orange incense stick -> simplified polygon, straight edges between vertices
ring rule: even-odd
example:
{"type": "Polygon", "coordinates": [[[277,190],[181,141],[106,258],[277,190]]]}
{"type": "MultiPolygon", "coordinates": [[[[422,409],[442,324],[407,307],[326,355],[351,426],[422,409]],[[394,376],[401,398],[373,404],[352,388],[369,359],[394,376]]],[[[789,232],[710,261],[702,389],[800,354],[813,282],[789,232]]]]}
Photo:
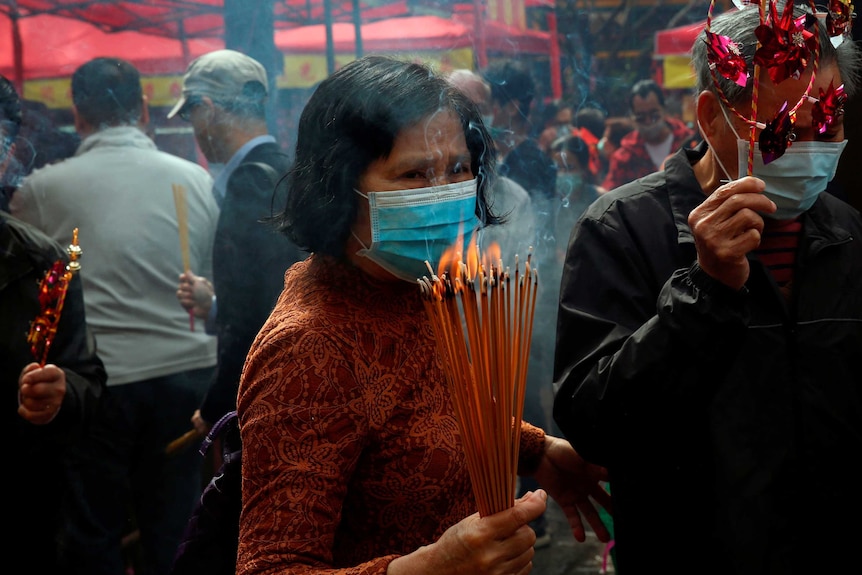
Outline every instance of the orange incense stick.
{"type": "Polygon", "coordinates": [[[514,283],[507,267],[504,273],[502,259],[496,258],[497,265],[483,265],[472,241],[465,262],[449,256],[435,275],[429,264],[430,276],[419,281],[423,301],[434,332],[444,371],[452,393],[453,402],[465,451],[465,457],[480,515],[486,516],[511,507],[514,502],[522,414],[537,281],[535,270],[531,270],[529,256],[523,278],[516,262],[514,283]]]}

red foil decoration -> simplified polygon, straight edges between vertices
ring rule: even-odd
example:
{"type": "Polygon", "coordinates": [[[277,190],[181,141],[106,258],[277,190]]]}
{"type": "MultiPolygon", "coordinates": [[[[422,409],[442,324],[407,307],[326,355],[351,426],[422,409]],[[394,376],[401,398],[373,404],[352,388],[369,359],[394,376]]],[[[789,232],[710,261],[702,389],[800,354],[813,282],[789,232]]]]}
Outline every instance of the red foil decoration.
{"type": "Polygon", "coordinates": [[[805,14],[795,19],[793,17],[793,2],[786,3],[783,13],[779,17],[776,0],[770,0],[768,17],[754,31],[761,45],[754,54],[754,63],[766,68],[773,83],[777,84],[790,77],[798,79],[808,65],[813,51],[816,47],[817,39],[814,34],[807,29],[817,21],[813,14],[805,14]]]}
{"type": "Polygon", "coordinates": [[[746,62],[737,44],[731,38],[706,31],[707,57],[710,67],[715,70],[723,77],[734,82],[741,87],[745,87],[748,77],[746,62]]]}
{"type": "Polygon", "coordinates": [[[847,100],[847,96],[844,90],[844,84],[835,89],[831,80],[826,93],[820,88],[818,101],[814,103],[812,110],[812,123],[818,134],[824,134],[828,129],[838,118],[844,114],[844,106],[847,100]]]}
{"type": "Polygon", "coordinates": [[[764,165],[769,163],[782,156],[794,138],[792,130],[795,123],[795,114],[788,110],[788,103],[785,102],[773,120],[766,124],[759,137],[759,145],[764,165]]]}
{"type": "Polygon", "coordinates": [[[38,299],[41,311],[31,324],[27,339],[34,357],[42,367],[46,364],[49,350],[57,331],[68,286],[74,272],[79,269],[80,265],[77,260],[81,253],[77,240],[78,232],[77,227],[73,233],[72,244],[66,249],[70,256],[70,261],[68,265],[61,259],[56,261],[46,273],[40,284],[38,299]]]}
{"type": "Polygon", "coordinates": [[[830,37],[842,36],[849,33],[852,20],[852,9],[851,0],[829,0],[826,21],[827,29],[830,37]]]}

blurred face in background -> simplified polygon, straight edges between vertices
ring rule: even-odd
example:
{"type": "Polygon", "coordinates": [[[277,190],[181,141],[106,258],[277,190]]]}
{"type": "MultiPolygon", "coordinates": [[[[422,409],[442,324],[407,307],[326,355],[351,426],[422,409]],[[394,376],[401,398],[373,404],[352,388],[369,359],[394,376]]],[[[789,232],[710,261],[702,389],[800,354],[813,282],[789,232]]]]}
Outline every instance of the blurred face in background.
{"type": "Polygon", "coordinates": [[[660,103],[657,96],[654,92],[649,92],[646,97],[635,95],[632,99],[632,116],[640,133],[648,143],[658,143],[665,139],[671,133],[664,119],[664,109],[660,103]]]}

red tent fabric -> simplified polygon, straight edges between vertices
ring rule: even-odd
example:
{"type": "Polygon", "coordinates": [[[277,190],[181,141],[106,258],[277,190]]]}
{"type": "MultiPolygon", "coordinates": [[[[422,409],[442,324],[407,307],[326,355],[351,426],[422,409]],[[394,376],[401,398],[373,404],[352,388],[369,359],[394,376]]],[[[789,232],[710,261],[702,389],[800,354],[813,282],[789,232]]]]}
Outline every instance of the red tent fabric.
{"type": "MultiPolygon", "coordinates": [[[[223,39],[194,39],[187,42],[188,53],[184,54],[183,44],[178,40],[130,31],[109,33],[83,21],[45,14],[36,16],[21,18],[19,22],[22,40],[24,80],[70,76],[77,67],[94,57],[105,56],[119,57],[130,61],[145,75],[180,74],[184,72],[189,60],[204,53],[224,47],[223,39]]],[[[0,73],[11,79],[15,77],[11,21],[0,14],[0,73]]]]}
{"type": "MultiPolygon", "coordinates": [[[[223,12],[223,0],[87,0],[15,0],[16,9],[23,15],[52,14],[87,21],[108,31],[121,31],[130,30],[173,38],[213,37],[222,36],[224,31],[223,12]]],[[[324,0],[274,0],[273,5],[275,24],[277,28],[284,28],[325,23],[324,0]]],[[[405,15],[411,13],[407,0],[359,0],[359,9],[365,22],[405,15]]],[[[352,22],[355,0],[330,0],[330,15],[334,22],[352,22]]],[[[5,10],[0,3],[0,12],[5,10]]]]}
{"type": "Polygon", "coordinates": [[[655,58],[661,58],[672,55],[685,55],[689,53],[698,35],[704,29],[706,20],[696,23],[659,31],[655,33],[654,42],[654,50],[653,54],[655,58]]]}
{"type": "MultiPolygon", "coordinates": [[[[472,25],[472,18],[459,16],[457,20],[431,16],[413,16],[383,20],[363,25],[361,30],[363,51],[367,53],[376,52],[419,51],[441,51],[474,46],[476,39],[476,30],[472,25]]],[[[488,51],[510,54],[545,54],[549,53],[550,39],[549,33],[532,30],[517,30],[499,23],[485,22],[485,44],[488,51]]],[[[323,24],[290,29],[276,30],[275,44],[284,54],[324,53],[326,49],[326,33],[323,24]]],[[[355,49],[355,27],[348,23],[334,23],[333,28],[334,49],[338,53],[353,53],[355,49]]]]}

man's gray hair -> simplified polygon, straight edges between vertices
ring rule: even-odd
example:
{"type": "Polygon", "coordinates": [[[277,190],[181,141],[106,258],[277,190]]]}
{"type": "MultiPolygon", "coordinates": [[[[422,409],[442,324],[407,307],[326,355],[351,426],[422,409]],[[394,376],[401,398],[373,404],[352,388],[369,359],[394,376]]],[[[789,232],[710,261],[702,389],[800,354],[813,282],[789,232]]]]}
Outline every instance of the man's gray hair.
{"type": "MultiPolygon", "coordinates": [[[[710,30],[714,34],[730,37],[738,46],[747,64],[749,76],[748,82],[744,88],[716,73],[720,88],[729,102],[734,104],[751,99],[753,86],[753,59],[757,46],[757,38],[754,32],[760,22],[759,6],[749,5],[741,9],[719,15],[712,20],[710,30]]],[[[832,45],[823,19],[818,17],[815,26],[820,33],[819,46],[820,53],[818,70],[836,62],[841,75],[847,97],[852,97],[857,93],[860,83],[860,52],[852,38],[846,38],[837,48],[832,45]]],[[[695,71],[697,93],[706,90],[718,93],[714,83],[707,56],[707,46],[705,30],[698,37],[692,49],[692,65],[695,71]]],[[[809,6],[797,5],[794,9],[795,18],[811,12],[809,6]]],[[[778,14],[783,13],[784,2],[778,2],[778,14]]],[[[815,98],[819,94],[812,94],[815,98]]]]}

